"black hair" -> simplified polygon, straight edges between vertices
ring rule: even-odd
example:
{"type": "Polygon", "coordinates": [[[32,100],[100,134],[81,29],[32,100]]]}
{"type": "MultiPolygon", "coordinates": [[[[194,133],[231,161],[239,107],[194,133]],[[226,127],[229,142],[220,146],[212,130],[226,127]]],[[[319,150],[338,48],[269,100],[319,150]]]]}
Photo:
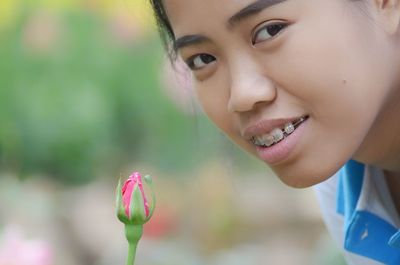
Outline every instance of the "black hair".
{"type": "Polygon", "coordinates": [[[165,49],[166,49],[169,55],[170,59],[175,60],[177,55],[176,54],[176,50],[174,49],[175,35],[174,33],[162,1],[163,0],[150,0],[151,5],[153,10],[157,25],[159,33],[165,49]]]}

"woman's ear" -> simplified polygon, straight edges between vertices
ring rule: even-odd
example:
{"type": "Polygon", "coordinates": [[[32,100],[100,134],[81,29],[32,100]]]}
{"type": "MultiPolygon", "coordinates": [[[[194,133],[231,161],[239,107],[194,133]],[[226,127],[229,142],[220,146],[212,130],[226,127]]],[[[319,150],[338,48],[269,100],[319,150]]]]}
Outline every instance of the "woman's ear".
{"type": "Polygon", "coordinates": [[[374,0],[375,7],[378,13],[378,19],[383,28],[387,33],[391,35],[396,33],[399,29],[400,21],[400,0],[374,0]]]}

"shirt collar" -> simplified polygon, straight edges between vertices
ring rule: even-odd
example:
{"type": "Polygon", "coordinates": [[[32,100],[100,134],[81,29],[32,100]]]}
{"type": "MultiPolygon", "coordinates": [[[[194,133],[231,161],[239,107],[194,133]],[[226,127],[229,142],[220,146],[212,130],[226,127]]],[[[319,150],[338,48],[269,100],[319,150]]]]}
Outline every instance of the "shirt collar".
{"type": "Polygon", "coordinates": [[[351,160],[340,170],[339,175],[336,211],[344,217],[344,248],[349,251],[388,264],[400,264],[400,231],[396,228],[389,212],[386,204],[379,195],[379,192],[374,184],[372,176],[376,179],[379,171],[371,170],[372,168],[358,162],[351,160]]]}

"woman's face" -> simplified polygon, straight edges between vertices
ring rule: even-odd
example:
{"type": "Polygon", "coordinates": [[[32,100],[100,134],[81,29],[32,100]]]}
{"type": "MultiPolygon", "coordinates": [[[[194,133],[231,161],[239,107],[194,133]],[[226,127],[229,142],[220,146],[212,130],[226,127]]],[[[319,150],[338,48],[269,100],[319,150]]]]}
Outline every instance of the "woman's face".
{"type": "Polygon", "coordinates": [[[373,4],[368,4],[362,10],[359,1],[337,0],[220,0],[164,0],[164,4],[177,40],[176,45],[182,58],[192,70],[198,98],[208,116],[230,138],[242,148],[269,164],[282,181],[293,187],[306,187],[320,182],[331,176],[349,159],[356,157],[366,161],[375,159],[370,151],[379,145],[379,128],[374,127],[392,90],[395,75],[392,43],[385,29],[390,27],[379,20],[380,13],[375,11],[373,4]]]}

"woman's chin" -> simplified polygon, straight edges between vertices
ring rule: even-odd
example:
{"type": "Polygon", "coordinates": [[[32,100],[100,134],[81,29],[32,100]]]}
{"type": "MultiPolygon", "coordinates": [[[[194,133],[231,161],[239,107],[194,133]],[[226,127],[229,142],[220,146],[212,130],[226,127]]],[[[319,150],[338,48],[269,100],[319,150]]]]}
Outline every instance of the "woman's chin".
{"type": "Polygon", "coordinates": [[[271,167],[272,170],[284,184],[291,187],[300,189],[303,188],[307,188],[313,186],[322,182],[333,176],[343,165],[339,164],[335,166],[333,165],[317,167],[314,164],[314,167],[286,166],[287,167],[271,167]]]}

